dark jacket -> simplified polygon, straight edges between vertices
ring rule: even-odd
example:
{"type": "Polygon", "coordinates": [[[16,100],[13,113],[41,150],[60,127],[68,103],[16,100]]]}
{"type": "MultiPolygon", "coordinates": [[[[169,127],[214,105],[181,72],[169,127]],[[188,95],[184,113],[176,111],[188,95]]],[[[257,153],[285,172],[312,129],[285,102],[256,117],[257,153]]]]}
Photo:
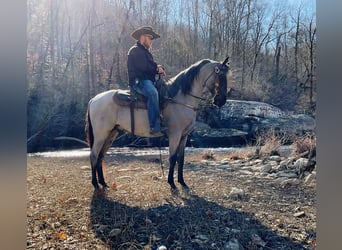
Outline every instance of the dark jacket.
{"type": "Polygon", "coordinates": [[[157,64],[158,63],[154,62],[152,54],[138,41],[135,45],[132,46],[128,52],[127,67],[128,68],[129,84],[132,85],[134,84],[136,77],[140,80],[151,80],[153,83],[155,80],[155,76],[157,73],[157,64]]]}

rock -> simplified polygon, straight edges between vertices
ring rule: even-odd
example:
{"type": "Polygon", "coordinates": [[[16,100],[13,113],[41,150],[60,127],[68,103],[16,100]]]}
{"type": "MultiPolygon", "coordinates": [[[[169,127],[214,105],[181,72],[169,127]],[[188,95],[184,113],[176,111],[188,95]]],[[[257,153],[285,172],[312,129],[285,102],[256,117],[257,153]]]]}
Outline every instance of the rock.
{"type": "Polygon", "coordinates": [[[96,230],[97,233],[101,233],[101,234],[105,232],[108,228],[108,226],[106,225],[100,225],[96,230]]]}
{"type": "Polygon", "coordinates": [[[224,250],[240,250],[244,248],[240,245],[240,244],[238,240],[234,238],[233,238],[228,241],[230,242],[227,242],[224,246],[224,250]]]}
{"type": "MultiPolygon", "coordinates": [[[[271,129],[284,133],[302,135],[306,133],[314,133],[315,129],[315,119],[311,116],[302,114],[298,115],[292,115],[288,114],[276,107],[266,103],[251,101],[231,100],[227,100],[226,104],[219,109],[212,107],[205,107],[198,115],[198,120],[207,124],[213,129],[230,129],[231,131],[235,130],[233,136],[235,139],[239,137],[239,133],[248,133],[240,135],[245,139],[256,135],[260,132],[267,131],[271,129]]],[[[225,140],[230,136],[226,133],[225,140]]]]}
{"type": "Polygon", "coordinates": [[[282,171],[288,169],[288,165],[290,164],[288,160],[282,160],[279,164],[275,169],[278,171],[282,171]]]}
{"type": "Polygon", "coordinates": [[[146,218],[145,221],[146,224],[152,224],[152,220],[151,220],[148,218],[146,218]]]}
{"type": "Polygon", "coordinates": [[[222,107],[221,108],[221,119],[226,119],[232,117],[247,117],[249,116],[267,118],[277,118],[284,117],[287,115],[283,111],[276,107],[266,103],[253,101],[228,100],[227,100],[226,104],[222,107]]]}
{"type": "Polygon", "coordinates": [[[91,170],[91,167],[89,166],[81,166],[80,168],[83,170],[91,170]]]}
{"type": "Polygon", "coordinates": [[[256,234],[252,234],[251,238],[253,243],[258,246],[260,246],[265,247],[266,243],[266,242],[263,241],[260,236],[256,234]]]}
{"type": "Polygon", "coordinates": [[[233,233],[240,233],[241,231],[242,230],[232,228],[231,231],[233,233]]]}
{"type": "Polygon", "coordinates": [[[68,199],[64,202],[67,204],[71,205],[75,205],[79,203],[79,200],[76,198],[72,197],[68,199]]]}
{"type": "Polygon", "coordinates": [[[316,181],[316,173],[314,170],[313,172],[306,176],[304,182],[305,184],[311,186],[311,185],[315,185],[316,181]]]}
{"type": "Polygon", "coordinates": [[[234,171],[234,169],[232,168],[233,167],[227,164],[223,164],[225,165],[218,165],[217,167],[218,169],[222,169],[232,171],[234,171]]]}
{"type": "Polygon", "coordinates": [[[281,171],[277,173],[277,177],[281,177],[292,178],[297,178],[298,176],[295,172],[281,171]]]}
{"type": "Polygon", "coordinates": [[[191,242],[196,243],[199,245],[203,245],[203,242],[200,240],[196,238],[195,238],[191,240],[191,242]]]}
{"type": "Polygon", "coordinates": [[[276,155],[272,155],[274,156],[270,156],[269,159],[269,160],[279,162],[281,161],[281,157],[276,155]]]}
{"type": "Polygon", "coordinates": [[[277,161],[272,161],[274,160],[270,161],[269,161],[268,165],[269,164],[273,167],[275,167],[279,165],[277,161]]]}
{"type": "Polygon", "coordinates": [[[287,179],[283,180],[280,182],[280,186],[283,188],[288,188],[299,185],[300,184],[300,180],[298,179],[290,178],[292,179],[287,179]]]}
{"type": "Polygon", "coordinates": [[[115,228],[110,231],[108,236],[110,237],[114,237],[118,236],[121,232],[121,229],[117,228],[115,228]]]}
{"type": "Polygon", "coordinates": [[[272,165],[268,164],[261,167],[261,172],[265,173],[269,173],[272,169],[272,165]]]}
{"type": "Polygon", "coordinates": [[[62,224],[58,221],[59,222],[53,223],[51,225],[54,230],[55,230],[60,227],[61,227],[62,224]]]}
{"type": "Polygon", "coordinates": [[[236,145],[245,145],[245,139],[248,134],[249,133],[232,128],[221,127],[223,128],[213,128],[207,129],[195,128],[193,132],[190,134],[189,138],[191,142],[192,146],[198,147],[209,146],[215,146],[219,145],[229,147],[236,145]]]}
{"type": "Polygon", "coordinates": [[[157,235],[153,235],[152,237],[152,241],[157,242],[155,241],[160,241],[161,239],[162,238],[155,236],[157,235]]]}
{"type": "Polygon", "coordinates": [[[219,162],[222,164],[229,164],[230,163],[230,159],[226,158],[223,159],[219,162]]]}
{"type": "Polygon", "coordinates": [[[296,213],[295,212],[294,217],[300,218],[298,217],[304,217],[305,216],[305,212],[303,211],[301,211],[296,213]]]}
{"type": "Polygon", "coordinates": [[[309,161],[307,158],[299,158],[299,160],[298,158],[294,164],[294,167],[299,174],[303,173],[307,166],[309,161]]]}
{"type": "Polygon", "coordinates": [[[251,164],[256,165],[263,162],[263,160],[259,159],[257,159],[251,162],[253,163],[251,164]]]}
{"type": "Polygon", "coordinates": [[[208,241],[209,239],[206,235],[200,234],[198,236],[197,234],[195,238],[200,240],[203,241],[208,241]]]}
{"type": "Polygon", "coordinates": [[[229,195],[229,198],[242,198],[244,195],[244,190],[237,188],[233,187],[229,195]]]}
{"type": "Polygon", "coordinates": [[[254,173],[248,170],[240,170],[239,172],[240,174],[249,175],[254,175],[254,173]]]}
{"type": "Polygon", "coordinates": [[[162,245],[158,247],[157,250],[167,250],[167,247],[163,245],[162,245]]]}

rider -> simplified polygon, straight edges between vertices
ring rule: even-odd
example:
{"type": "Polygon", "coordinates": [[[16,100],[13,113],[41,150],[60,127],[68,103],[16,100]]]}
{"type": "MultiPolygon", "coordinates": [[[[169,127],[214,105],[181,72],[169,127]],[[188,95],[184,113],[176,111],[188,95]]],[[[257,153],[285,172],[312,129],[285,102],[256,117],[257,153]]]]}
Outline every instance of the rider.
{"type": "Polygon", "coordinates": [[[156,74],[165,75],[165,72],[162,66],[154,62],[150,49],[152,44],[152,40],[161,37],[156,33],[155,33],[151,27],[140,27],[134,31],[131,35],[137,42],[129,49],[128,54],[127,66],[128,68],[129,83],[130,87],[147,98],[148,117],[150,128],[150,134],[156,134],[165,131],[166,129],[161,127],[159,119],[159,105],[158,92],[154,84],[156,74]]]}

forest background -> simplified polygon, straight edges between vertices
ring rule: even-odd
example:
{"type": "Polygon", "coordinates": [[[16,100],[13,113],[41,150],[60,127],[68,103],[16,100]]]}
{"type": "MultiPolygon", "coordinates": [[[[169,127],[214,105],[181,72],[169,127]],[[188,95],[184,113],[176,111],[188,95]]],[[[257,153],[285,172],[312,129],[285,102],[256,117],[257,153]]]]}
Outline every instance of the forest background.
{"type": "Polygon", "coordinates": [[[232,74],[229,84],[231,98],[266,102],[290,113],[304,113],[315,116],[316,104],[316,19],[315,0],[291,1],[243,0],[197,0],[191,1],[123,0],[27,0],[27,7],[27,147],[29,152],[73,145],[76,142],[55,139],[62,136],[74,137],[84,141],[84,119],[89,99],[98,93],[112,88],[127,88],[127,72],[126,63],[127,51],[135,42],[129,34],[138,27],[147,25],[152,26],[162,37],[154,41],[152,51],[156,61],[165,66],[169,78],[201,59],[208,58],[220,61],[229,55],[232,74]]]}

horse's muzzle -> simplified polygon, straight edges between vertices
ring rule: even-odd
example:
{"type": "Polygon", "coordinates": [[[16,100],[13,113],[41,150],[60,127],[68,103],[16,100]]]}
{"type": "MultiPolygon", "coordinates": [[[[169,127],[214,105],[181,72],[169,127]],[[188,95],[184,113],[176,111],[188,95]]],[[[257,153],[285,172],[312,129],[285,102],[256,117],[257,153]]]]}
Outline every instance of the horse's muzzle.
{"type": "Polygon", "coordinates": [[[225,95],[216,95],[214,98],[214,103],[213,101],[214,105],[215,105],[219,107],[222,107],[226,102],[227,96],[225,95]]]}

